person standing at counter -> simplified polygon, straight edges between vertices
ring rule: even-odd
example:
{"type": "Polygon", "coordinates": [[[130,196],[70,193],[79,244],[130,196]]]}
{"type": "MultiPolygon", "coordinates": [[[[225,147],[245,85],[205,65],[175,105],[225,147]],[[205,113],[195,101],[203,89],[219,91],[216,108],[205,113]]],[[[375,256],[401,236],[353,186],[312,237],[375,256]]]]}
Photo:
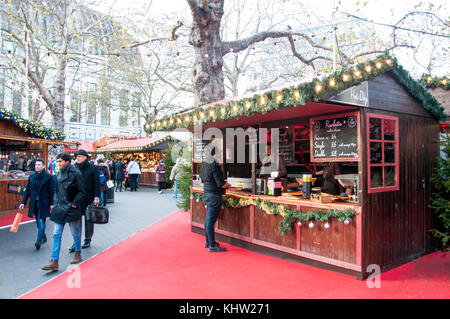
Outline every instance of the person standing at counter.
{"type": "Polygon", "coordinates": [[[338,183],[334,176],[342,173],[342,164],[338,162],[331,162],[321,171],[319,171],[315,174],[319,175],[323,175],[323,181],[322,192],[325,193],[332,195],[339,195],[343,189],[338,183]]]}
{"type": "Polygon", "coordinates": [[[158,192],[159,194],[163,193],[163,189],[162,188],[165,181],[165,178],[166,168],[163,160],[160,160],[160,161],[156,168],[156,180],[158,184],[158,192]]]}
{"type": "Polygon", "coordinates": [[[226,247],[220,247],[218,242],[215,241],[214,225],[218,218],[222,205],[222,196],[225,192],[226,189],[231,187],[230,183],[225,182],[221,167],[219,165],[215,156],[215,147],[211,151],[211,156],[207,158],[205,163],[202,164],[201,171],[201,178],[204,184],[204,197],[207,207],[207,214],[204,225],[206,241],[205,248],[209,248],[209,252],[222,252],[226,251],[226,247]]]}
{"type": "Polygon", "coordinates": [[[28,210],[28,217],[32,218],[35,217],[38,230],[37,239],[35,243],[35,247],[38,251],[42,244],[46,242],[47,238],[45,232],[45,226],[46,218],[50,216],[50,213],[53,206],[55,190],[55,180],[45,169],[45,162],[41,159],[37,159],[35,165],[36,172],[29,176],[23,198],[19,207],[22,212],[29,199],[30,203],[28,210]]]}
{"type": "Polygon", "coordinates": [[[137,191],[138,178],[141,173],[141,171],[139,165],[135,160],[134,162],[134,158],[133,155],[130,159],[130,161],[127,168],[127,172],[130,178],[130,191],[137,191]]]}
{"type": "Polygon", "coordinates": [[[275,158],[275,154],[272,154],[271,145],[267,145],[266,150],[267,156],[265,156],[262,162],[262,165],[259,177],[269,177],[272,171],[279,171],[279,177],[286,177],[287,175],[287,171],[285,162],[282,156],[278,156],[278,163],[277,163],[275,158]]]}

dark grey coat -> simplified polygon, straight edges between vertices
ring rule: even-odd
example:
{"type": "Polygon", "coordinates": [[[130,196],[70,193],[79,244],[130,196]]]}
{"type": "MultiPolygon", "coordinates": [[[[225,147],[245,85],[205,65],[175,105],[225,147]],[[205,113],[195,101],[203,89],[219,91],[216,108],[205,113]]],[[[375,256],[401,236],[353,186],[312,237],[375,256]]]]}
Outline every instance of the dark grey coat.
{"type": "Polygon", "coordinates": [[[82,176],[79,170],[70,164],[63,170],[60,170],[57,175],[56,192],[56,201],[49,219],[59,224],[63,224],[81,219],[81,208],[80,206],[85,197],[85,188],[84,188],[82,176]],[[73,209],[72,204],[77,207],[73,209]]]}

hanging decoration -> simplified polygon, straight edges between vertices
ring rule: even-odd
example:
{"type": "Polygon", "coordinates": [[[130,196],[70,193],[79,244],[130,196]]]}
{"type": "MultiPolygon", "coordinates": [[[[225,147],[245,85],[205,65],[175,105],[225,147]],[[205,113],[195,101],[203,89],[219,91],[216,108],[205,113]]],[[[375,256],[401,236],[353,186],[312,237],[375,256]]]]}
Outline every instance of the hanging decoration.
{"type": "MultiPolygon", "coordinates": [[[[156,121],[147,123],[144,128],[149,132],[182,128],[193,126],[197,119],[204,123],[253,115],[257,113],[266,113],[272,110],[304,105],[311,102],[323,101],[350,87],[356,86],[363,82],[388,72],[435,117],[440,120],[446,120],[443,106],[427,91],[425,87],[411,77],[409,73],[398,64],[397,60],[386,53],[377,57],[376,59],[360,63],[353,67],[337,71],[322,79],[316,78],[311,81],[279,90],[274,90],[237,100],[220,103],[215,103],[211,106],[206,105],[170,115],[156,121]]],[[[448,88],[448,80],[443,79],[435,83],[445,83],[445,87],[448,88]]]]}
{"type": "Polygon", "coordinates": [[[40,123],[33,122],[23,118],[18,115],[6,110],[4,107],[0,107],[0,119],[3,119],[11,121],[26,132],[33,134],[37,137],[46,139],[59,140],[61,141],[65,139],[65,133],[59,132],[47,127],[40,123]]]}
{"type": "Polygon", "coordinates": [[[423,74],[419,80],[417,81],[427,88],[440,88],[445,90],[449,90],[450,88],[449,78],[444,76],[442,77],[433,77],[432,75],[428,74],[423,74]]]}
{"type": "MultiPolygon", "coordinates": [[[[329,229],[328,219],[337,219],[347,225],[349,224],[352,219],[357,213],[354,209],[346,209],[342,210],[336,209],[331,209],[323,210],[319,209],[314,211],[305,213],[297,210],[288,208],[287,205],[270,202],[272,201],[263,200],[256,198],[247,198],[245,197],[241,198],[229,197],[222,200],[222,206],[226,208],[238,208],[253,205],[258,208],[271,215],[279,215],[283,218],[279,226],[279,230],[282,235],[291,230],[294,223],[297,219],[300,226],[301,226],[303,222],[309,222],[309,228],[314,228],[314,221],[323,222],[325,229],[329,229]]],[[[203,195],[204,194],[193,192],[192,195],[196,202],[205,202],[203,195]]]]}

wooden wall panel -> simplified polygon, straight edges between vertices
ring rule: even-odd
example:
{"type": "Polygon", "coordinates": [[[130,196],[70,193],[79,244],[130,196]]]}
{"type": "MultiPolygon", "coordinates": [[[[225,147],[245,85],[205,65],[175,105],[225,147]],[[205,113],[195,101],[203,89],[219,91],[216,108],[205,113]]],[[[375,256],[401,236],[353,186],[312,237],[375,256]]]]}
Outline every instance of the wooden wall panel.
{"type": "Polygon", "coordinates": [[[22,195],[12,194],[13,193],[8,193],[8,183],[16,184],[26,186],[27,180],[1,180],[0,183],[0,211],[4,211],[8,210],[17,209],[23,197],[22,195]]]}
{"type": "MultiPolygon", "coordinates": [[[[281,235],[278,227],[282,218],[281,216],[271,215],[262,210],[255,206],[254,233],[254,238],[260,240],[279,245],[294,249],[296,248],[297,235],[295,229],[295,224],[291,231],[281,235]]],[[[295,206],[289,205],[285,205],[291,209],[295,209],[295,206]]]]}
{"type": "Polygon", "coordinates": [[[192,202],[192,221],[203,225],[205,221],[206,217],[206,210],[205,205],[202,201],[196,202],[195,198],[194,200],[190,201],[192,202]]]}
{"type": "MultiPolygon", "coordinates": [[[[365,176],[363,188],[364,193],[363,212],[363,270],[370,264],[378,264],[385,271],[425,254],[433,249],[433,242],[428,231],[435,222],[434,212],[429,208],[432,184],[430,180],[439,150],[437,142],[439,131],[438,122],[432,118],[368,109],[364,112],[363,121],[366,122],[366,114],[369,112],[399,117],[399,191],[367,194],[367,162],[363,166],[365,176]]],[[[364,147],[367,147],[364,136],[364,147]]]]}
{"type": "Polygon", "coordinates": [[[250,206],[246,206],[248,207],[234,208],[230,209],[226,207],[220,214],[218,220],[219,229],[240,235],[247,236],[245,237],[250,237],[250,206]]]}
{"type": "MultiPolygon", "coordinates": [[[[309,223],[303,223],[300,232],[300,250],[306,252],[351,263],[356,263],[356,222],[354,217],[350,224],[346,225],[338,220],[332,219],[329,220],[330,228],[326,229],[324,226],[325,222],[314,221],[314,228],[309,228],[309,223]]],[[[302,207],[301,212],[307,212],[315,209],[314,208],[302,207]]]]}

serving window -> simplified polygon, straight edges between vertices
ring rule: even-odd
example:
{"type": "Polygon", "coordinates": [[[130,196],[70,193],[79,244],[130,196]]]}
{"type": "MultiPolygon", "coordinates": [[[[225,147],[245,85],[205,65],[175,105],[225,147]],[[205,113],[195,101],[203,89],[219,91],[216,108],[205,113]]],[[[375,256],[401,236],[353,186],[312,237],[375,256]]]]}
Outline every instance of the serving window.
{"type": "Polygon", "coordinates": [[[389,191],[394,191],[399,189],[399,156],[398,133],[398,117],[393,117],[369,113],[367,118],[368,154],[368,192],[371,193],[389,191]]]}

